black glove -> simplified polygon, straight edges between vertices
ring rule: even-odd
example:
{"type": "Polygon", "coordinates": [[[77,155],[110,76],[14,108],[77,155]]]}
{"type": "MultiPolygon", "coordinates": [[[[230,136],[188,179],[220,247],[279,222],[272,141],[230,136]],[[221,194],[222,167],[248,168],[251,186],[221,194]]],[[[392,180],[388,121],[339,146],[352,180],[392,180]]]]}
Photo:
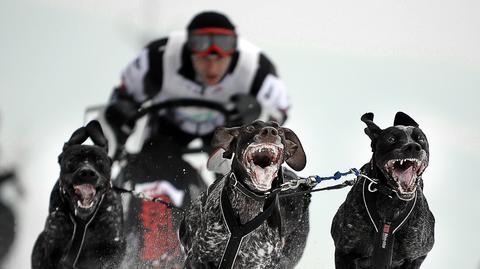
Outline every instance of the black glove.
{"type": "Polygon", "coordinates": [[[234,105],[234,108],[231,113],[228,120],[227,125],[232,126],[236,126],[250,123],[259,118],[262,109],[260,104],[257,100],[255,96],[250,95],[246,94],[239,94],[232,96],[231,101],[234,105]]]}
{"type": "Polygon", "coordinates": [[[123,100],[119,100],[107,106],[105,113],[105,117],[107,121],[112,127],[117,137],[119,143],[123,144],[126,140],[130,134],[130,130],[134,128],[135,122],[134,118],[138,112],[137,105],[131,101],[123,100]]]}

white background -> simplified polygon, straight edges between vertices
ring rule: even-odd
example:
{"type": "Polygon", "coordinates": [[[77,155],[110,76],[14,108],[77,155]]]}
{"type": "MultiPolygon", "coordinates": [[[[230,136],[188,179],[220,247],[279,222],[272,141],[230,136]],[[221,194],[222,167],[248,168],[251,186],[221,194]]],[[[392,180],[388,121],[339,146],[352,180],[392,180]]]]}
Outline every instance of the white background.
{"type": "MultiPolygon", "coordinates": [[[[303,143],[308,157],[307,168],[300,174],[328,176],[339,170],[344,171],[351,167],[359,167],[370,159],[369,141],[359,116],[370,110],[376,114],[375,122],[382,127],[390,126],[397,111],[404,111],[418,122],[430,140],[431,164],[424,174],[425,194],[436,218],[435,245],[422,268],[480,268],[480,253],[477,243],[480,238],[479,158],[480,148],[479,103],[480,73],[480,2],[476,0],[407,0],[273,1],[203,1],[105,0],[101,1],[29,0],[1,0],[0,5],[0,109],[1,117],[0,140],[2,165],[16,165],[27,195],[20,199],[9,189],[3,191],[4,198],[14,203],[18,219],[17,239],[5,268],[29,268],[32,246],[45,221],[49,194],[59,171],[56,159],[63,144],[74,130],[83,124],[83,112],[86,106],[106,102],[113,87],[119,82],[119,73],[148,41],[185,27],[193,15],[202,10],[213,9],[227,13],[236,25],[240,34],[261,47],[274,61],[289,90],[293,104],[287,126],[296,131],[303,143]]],[[[298,268],[333,268],[333,242],[329,234],[331,219],[347,194],[347,189],[314,194],[312,206],[311,230],[306,249],[298,268]]]]}

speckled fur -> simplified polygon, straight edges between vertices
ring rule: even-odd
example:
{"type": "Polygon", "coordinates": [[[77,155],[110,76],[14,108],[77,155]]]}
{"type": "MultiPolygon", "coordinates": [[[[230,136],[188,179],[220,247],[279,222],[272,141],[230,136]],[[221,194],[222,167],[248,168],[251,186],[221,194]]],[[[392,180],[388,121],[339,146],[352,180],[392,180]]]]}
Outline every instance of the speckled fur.
{"type": "MultiPolygon", "coordinates": [[[[239,215],[241,222],[244,223],[250,220],[260,213],[264,204],[246,196],[229,185],[225,186],[225,177],[212,189],[207,198],[205,205],[202,205],[205,193],[193,202],[185,218],[185,226],[186,232],[184,236],[184,242],[188,257],[185,268],[217,268],[228,240],[229,234],[221,212],[220,197],[222,190],[226,191],[234,209],[239,215]]],[[[298,196],[280,199],[280,204],[282,219],[282,237],[277,229],[273,229],[265,222],[253,232],[244,238],[233,268],[293,268],[300,259],[304,249],[309,230],[309,223],[308,206],[310,202],[309,196],[298,196]]]]}
{"type": "MultiPolygon", "coordinates": [[[[335,245],[335,263],[337,269],[357,269],[372,268],[372,256],[374,248],[376,232],[366,211],[363,199],[362,191],[364,179],[360,177],[348,194],[345,201],[338,210],[333,220],[331,232],[335,245]]],[[[418,177],[418,186],[416,191],[417,199],[416,204],[410,216],[400,229],[395,233],[392,268],[405,269],[418,268],[434,245],[434,217],[429,208],[423,192],[423,180],[418,177]]],[[[375,192],[377,213],[381,217],[389,216],[393,212],[396,217],[407,210],[407,202],[400,200],[395,194],[392,199],[383,194],[375,192]]],[[[381,184],[385,184],[386,178],[376,165],[376,159],[381,157],[378,153],[378,147],[375,147],[377,141],[373,140],[372,145],[374,153],[371,162],[365,165],[362,170],[368,177],[379,179],[381,184]]],[[[383,130],[382,137],[388,137],[388,132],[396,132],[393,127],[383,130]]],[[[403,140],[399,139],[396,148],[401,148],[403,140]]],[[[428,143],[424,147],[428,155],[428,143]]]]}
{"type": "MultiPolygon", "coordinates": [[[[225,191],[232,206],[234,215],[238,216],[242,224],[246,223],[261,213],[265,202],[256,200],[246,195],[233,186],[231,181],[225,177],[215,182],[210,188],[197,199],[193,201],[185,216],[180,233],[182,243],[186,251],[187,257],[184,268],[218,268],[229,238],[229,232],[224,220],[221,208],[221,192],[225,191]]],[[[310,202],[310,194],[280,198],[277,212],[281,223],[272,224],[267,220],[251,233],[244,237],[239,249],[233,268],[293,268],[298,262],[303,254],[309,230],[309,219],[308,206],[310,202]]],[[[236,150],[237,165],[240,153],[248,145],[249,137],[241,135],[246,133],[241,129],[236,150]]],[[[296,179],[296,175],[285,168],[279,168],[283,171],[277,179],[281,182],[296,179]]],[[[295,160],[294,166],[303,170],[305,159],[302,157],[295,160]]],[[[257,131],[266,125],[281,128],[274,124],[265,124],[261,122],[254,122],[253,125],[257,131]]],[[[235,160],[231,170],[235,172],[242,169],[235,166],[235,160]]],[[[297,191],[305,191],[308,187],[301,186],[297,191]]],[[[282,143],[286,143],[285,139],[282,134],[282,143]]],[[[298,140],[296,144],[301,148],[301,144],[298,140]]],[[[244,180],[237,175],[238,180],[244,180]]]]}

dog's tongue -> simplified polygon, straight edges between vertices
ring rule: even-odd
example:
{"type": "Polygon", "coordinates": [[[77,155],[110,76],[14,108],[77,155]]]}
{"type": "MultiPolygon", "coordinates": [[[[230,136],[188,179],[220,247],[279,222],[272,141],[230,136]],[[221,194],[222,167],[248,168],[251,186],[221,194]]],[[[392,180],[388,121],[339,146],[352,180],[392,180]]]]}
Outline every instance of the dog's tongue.
{"type": "Polygon", "coordinates": [[[83,201],[84,202],[91,201],[95,195],[96,192],[95,187],[91,184],[79,184],[81,185],[76,185],[74,186],[75,192],[75,194],[81,197],[83,201]]]}
{"type": "Polygon", "coordinates": [[[406,189],[411,186],[412,183],[414,178],[414,171],[413,166],[409,166],[409,167],[403,170],[399,169],[395,169],[396,178],[398,179],[400,184],[406,189]]]}

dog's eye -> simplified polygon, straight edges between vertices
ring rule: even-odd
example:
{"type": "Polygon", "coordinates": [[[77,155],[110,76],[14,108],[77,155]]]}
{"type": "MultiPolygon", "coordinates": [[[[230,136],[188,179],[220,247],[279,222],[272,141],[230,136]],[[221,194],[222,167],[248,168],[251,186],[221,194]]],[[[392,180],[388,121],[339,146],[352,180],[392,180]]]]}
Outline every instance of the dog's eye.
{"type": "Polygon", "coordinates": [[[284,132],[280,127],[278,130],[278,134],[281,135],[285,134],[284,133],[284,132]]]}
{"type": "Polygon", "coordinates": [[[75,168],[74,163],[70,161],[68,161],[65,163],[65,167],[67,171],[73,171],[75,168]]]}
{"type": "Polygon", "coordinates": [[[418,135],[417,140],[418,142],[423,143],[425,142],[425,140],[423,136],[422,135],[418,135]]]}
{"type": "Polygon", "coordinates": [[[391,136],[387,138],[386,141],[391,144],[395,143],[396,140],[395,137],[391,136]]]}
{"type": "Polygon", "coordinates": [[[249,133],[253,132],[255,129],[255,127],[251,125],[247,126],[245,130],[249,133]]]}
{"type": "Polygon", "coordinates": [[[106,169],[108,165],[105,160],[101,159],[97,159],[96,158],[95,163],[100,169],[106,169]]]}

